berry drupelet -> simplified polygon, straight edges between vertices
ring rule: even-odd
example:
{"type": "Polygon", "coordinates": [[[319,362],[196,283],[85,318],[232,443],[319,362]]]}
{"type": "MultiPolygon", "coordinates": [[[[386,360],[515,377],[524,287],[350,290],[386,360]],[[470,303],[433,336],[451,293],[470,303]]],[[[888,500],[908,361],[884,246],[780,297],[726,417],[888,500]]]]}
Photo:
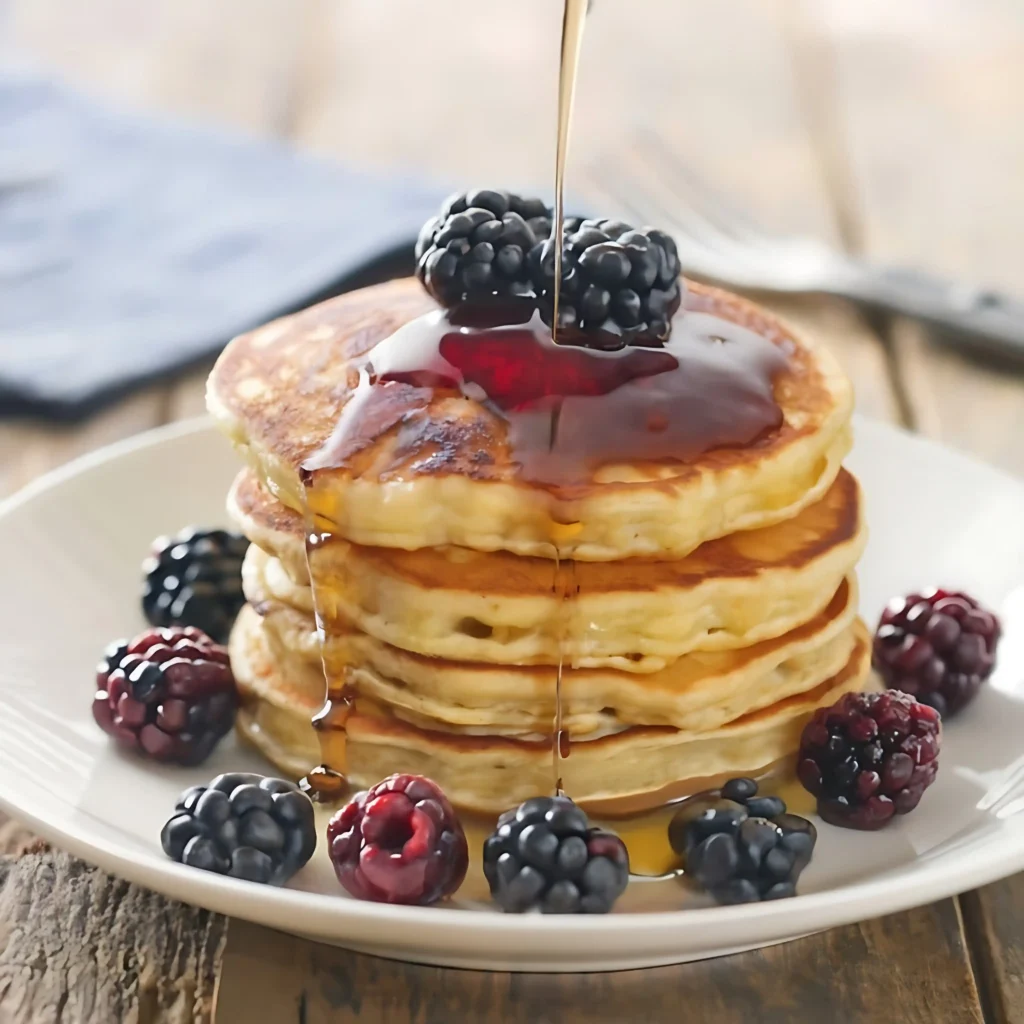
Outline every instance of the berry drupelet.
{"type": "Polygon", "coordinates": [[[873,665],[888,687],[901,690],[935,709],[944,717],[957,713],[975,697],[983,682],[991,675],[1001,634],[1000,624],[996,616],[964,593],[935,589],[893,600],[883,613],[873,644],[873,665]]]}
{"type": "Polygon", "coordinates": [[[803,731],[796,772],[802,784],[817,800],[818,813],[826,821],[835,825],[864,830],[880,829],[897,814],[912,812],[936,776],[941,737],[940,716],[936,710],[899,691],[889,690],[879,693],[848,693],[830,708],[818,709],[803,731]]]}
{"type": "Polygon", "coordinates": [[[681,857],[686,876],[708,891],[717,903],[732,904],[786,898],[796,894],[796,885],[800,875],[811,859],[817,836],[813,823],[787,812],[785,801],[775,796],[758,796],[758,784],[752,779],[741,778],[728,781],[721,790],[685,800],[669,825],[669,840],[674,851],[681,857]]]}
{"type": "Polygon", "coordinates": [[[237,693],[226,650],[196,628],[151,629],[130,641],[117,641],[108,647],[97,669],[97,688],[93,701],[93,715],[98,725],[124,746],[159,761],[195,765],[203,761],[233,725],[237,704],[237,693]]]}
{"type": "Polygon", "coordinates": [[[160,537],[154,541],[151,554],[142,565],[145,579],[142,597],[142,610],[148,622],[157,627],[192,626],[202,630],[219,643],[226,642],[231,627],[245,600],[242,590],[241,565],[249,543],[242,535],[223,530],[201,530],[189,528],[172,537],[160,537]]]}
{"type": "Polygon", "coordinates": [[[312,802],[294,784],[286,780],[247,773],[228,773],[217,776],[206,786],[193,787],[182,794],[171,817],[161,830],[161,844],[167,856],[186,865],[254,882],[282,885],[307,863],[316,847],[316,832],[312,802]]]}
{"type": "MultiPolygon", "coordinates": [[[[671,320],[683,300],[679,258],[674,240],[663,232],[649,227],[639,231],[624,222],[604,219],[573,222],[562,236],[562,283],[559,297],[558,328],[571,330],[570,341],[612,351],[628,345],[662,346],[671,334],[671,320]],[[585,335],[577,339],[575,331],[585,335]]],[[[530,254],[530,273],[543,319],[550,325],[553,317],[555,265],[553,242],[540,242],[530,254]]]]}
{"type": "Polygon", "coordinates": [[[438,215],[427,222],[421,230],[415,249],[417,277],[431,295],[444,306],[449,307],[465,302],[500,297],[530,295],[532,287],[527,268],[527,255],[551,231],[550,212],[540,199],[525,198],[502,190],[478,189],[449,196],[438,215]]]}
{"type": "Polygon", "coordinates": [[[536,907],[545,913],[607,913],[628,885],[629,862],[625,844],[614,833],[591,827],[586,814],[566,796],[531,799],[500,817],[496,831],[485,841],[483,856],[484,872],[493,896],[505,912],[524,912],[536,907]]]}
{"type": "Polygon", "coordinates": [[[353,799],[332,817],[327,829],[328,852],[340,882],[349,893],[359,899],[390,903],[427,905],[452,895],[462,883],[468,867],[468,848],[464,831],[452,806],[438,786],[422,776],[393,775],[353,799]]]}

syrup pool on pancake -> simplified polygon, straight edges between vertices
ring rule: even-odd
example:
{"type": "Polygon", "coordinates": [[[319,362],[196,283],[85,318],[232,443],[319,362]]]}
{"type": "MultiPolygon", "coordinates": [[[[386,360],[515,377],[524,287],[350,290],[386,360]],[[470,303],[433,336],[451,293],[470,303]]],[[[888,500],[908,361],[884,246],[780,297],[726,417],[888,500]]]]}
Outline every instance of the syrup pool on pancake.
{"type": "Polygon", "coordinates": [[[687,460],[719,447],[745,447],[780,425],[783,415],[773,395],[772,379],[786,364],[785,348],[740,325],[711,313],[697,296],[675,318],[671,337],[661,348],[625,347],[611,353],[569,343],[574,336],[564,331],[556,344],[531,299],[508,300],[489,306],[439,310],[411,322],[374,348],[359,371],[359,384],[345,406],[330,441],[304,464],[307,473],[350,466],[357,454],[403,421],[410,411],[427,405],[437,391],[451,391],[487,405],[508,422],[510,448],[524,480],[568,494],[603,464],[632,461],[687,460]]]}

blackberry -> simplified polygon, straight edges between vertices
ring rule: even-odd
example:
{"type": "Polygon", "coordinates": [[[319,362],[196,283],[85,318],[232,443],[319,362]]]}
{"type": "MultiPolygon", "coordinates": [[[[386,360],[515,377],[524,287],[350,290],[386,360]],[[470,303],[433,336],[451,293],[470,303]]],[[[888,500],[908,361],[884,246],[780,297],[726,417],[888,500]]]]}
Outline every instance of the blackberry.
{"type": "Polygon", "coordinates": [[[743,778],[729,781],[718,791],[685,800],[669,824],[669,840],[674,851],[681,857],[686,875],[707,891],[717,902],[727,904],[786,898],[795,895],[799,876],[810,861],[817,838],[816,830],[810,821],[787,812],[785,802],[777,797],[759,797],[755,780],[743,778]]]}
{"type": "Polygon", "coordinates": [[[390,903],[427,905],[452,895],[463,882],[468,866],[468,846],[463,828],[448,799],[434,782],[419,775],[392,775],[367,791],[356,796],[330,820],[327,830],[328,852],[340,883],[355,898],[390,903]]]}
{"type": "Polygon", "coordinates": [[[535,907],[546,913],[607,913],[627,886],[629,875],[628,853],[622,840],[614,833],[591,827],[586,814],[567,797],[560,796],[549,798],[534,798],[500,816],[495,832],[484,842],[483,867],[493,897],[506,912],[523,912],[535,907]]]}
{"type": "Polygon", "coordinates": [[[873,665],[888,687],[906,692],[921,702],[934,708],[944,717],[957,713],[975,697],[982,684],[992,673],[1001,630],[998,618],[964,593],[934,589],[893,600],[883,613],[873,643],[873,665]]]}
{"type": "Polygon", "coordinates": [[[199,628],[220,644],[226,642],[232,625],[245,600],[242,590],[241,565],[249,543],[242,535],[219,529],[201,530],[191,527],[172,537],[159,537],[154,541],[151,553],[143,564],[145,580],[142,596],[142,610],[148,622],[156,627],[189,626],[199,628]]]}
{"type": "MultiPolygon", "coordinates": [[[[670,235],[650,227],[639,231],[619,220],[572,221],[562,238],[562,281],[559,299],[559,328],[571,331],[572,342],[611,351],[629,345],[661,347],[671,335],[671,319],[681,305],[683,287],[677,248],[670,235]]],[[[550,326],[553,316],[555,264],[554,244],[551,240],[538,242],[529,255],[530,273],[542,316],[550,326]]]]}
{"type": "Polygon", "coordinates": [[[423,225],[416,244],[416,275],[428,292],[443,306],[450,307],[469,300],[476,301],[505,296],[526,296],[533,293],[527,266],[528,252],[551,231],[550,212],[541,200],[523,197],[501,190],[478,189],[449,196],[439,214],[423,225]]]}
{"type": "Polygon", "coordinates": [[[282,885],[310,860],[317,843],[312,802],[292,782],[246,773],[228,773],[217,776],[206,786],[196,786],[184,792],[161,832],[161,845],[167,856],[186,865],[253,882],[282,885]]]}
{"type": "Polygon", "coordinates": [[[159,761],[195,765],[203,761],[233,725],[237,703],[237,693],[226,650],[196,628],[176,628],[148,630],[130,642],[116,641],[107,648],[97,670],[97,688],[92,705],[95,722],[122,745],[159,761]]]}
{"type": "Polygon", "coordinates": [[[796,772],[803,786],[817,798],[818,814],[830,824],[869,831],[883,827],[895,815],[911,812],[936,777],[941,738],[941,721],[937,711],[900,691],[890,690],[879,693],[847,693],[832,707],[818,709],[803,731],[796,772]]]}

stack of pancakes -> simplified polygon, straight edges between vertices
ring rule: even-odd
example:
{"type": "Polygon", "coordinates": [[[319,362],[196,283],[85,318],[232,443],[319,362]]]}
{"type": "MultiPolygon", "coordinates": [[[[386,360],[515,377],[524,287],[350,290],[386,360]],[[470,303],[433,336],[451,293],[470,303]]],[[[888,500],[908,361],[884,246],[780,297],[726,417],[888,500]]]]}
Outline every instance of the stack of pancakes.
{"type": "Polygon", "coordinates": [[[556,769],[568,794],[590,808],[623,811],[652,806],[728,775],[763,773],[794,754],[803,725],[814,709],[866,684],[869,639],[858,617],[855,566],[866,540],[859,488],[840,464],[850,445],[851,387],[830,355],[742,299],[694,284],[688,287],[705,305],[783,346],[789,358],[772,382],[783,425],[747,448],[718,448],[688,461],[602,466],[566,493],[524,481],[512,454],[506,420],[485,402],[442,391],[395,408],[371,443],[342,465],[310,472],[302,468],[330,440],[369,350],[434,305],[413,281],[399,281],[343,296],[239,337],[228,346],[209,378],[209,409],[248,463],[230,490],[229,512],[252,543],[243,569],[247,603],[230,638],[232,662],[244,703],[238,730],[281,768],[296,777],[324,760],[311,719],[325,703],[325,677],[354,696],[342,769],[359,786],[398,770],[433,777],[458,806],[493,813],[553,788],[552,738],[559,662],[561,726],[570,740],[556,769]],[[307,528],[322,539],[307,556],[307,528]]]}

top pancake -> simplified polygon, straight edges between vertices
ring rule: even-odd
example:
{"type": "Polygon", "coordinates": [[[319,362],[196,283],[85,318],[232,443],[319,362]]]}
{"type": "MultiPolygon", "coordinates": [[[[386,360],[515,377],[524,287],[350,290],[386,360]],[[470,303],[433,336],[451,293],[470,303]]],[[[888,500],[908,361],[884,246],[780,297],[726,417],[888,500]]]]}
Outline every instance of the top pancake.
{"type": "MultiPolygon", "coordinates": [[[[789,352],[787,366],[773,379],[774,395],[784,417],[781,426],[746,447],[719,447],[689,459],[602,465],[569,490],[525,481],[511,452],[507,421],[487,404],[439,390],[426,404],[412,405],[350,465],[308,474],[306,496],[321,528],[363,545],[411,549],[447,545],[544,557],[565,556],[594,561],[636,556],[680,558],[707,540],[785,520],[826,493],[850,445],[851,386],[832,357],[814,342],[799,338],[770,315],[735,295],[690,283],[689,292],[703,308],[758,333],[789,352]]],[[[410,278],[350,293],[236,338],[221,355],[208,381],[208,406],[217,421],[275,495],[292,509],[303,509],[302,466],[326,444],[357,383],[359,367],[369,350],[414,318],[437,307],[410,278]]]]}

